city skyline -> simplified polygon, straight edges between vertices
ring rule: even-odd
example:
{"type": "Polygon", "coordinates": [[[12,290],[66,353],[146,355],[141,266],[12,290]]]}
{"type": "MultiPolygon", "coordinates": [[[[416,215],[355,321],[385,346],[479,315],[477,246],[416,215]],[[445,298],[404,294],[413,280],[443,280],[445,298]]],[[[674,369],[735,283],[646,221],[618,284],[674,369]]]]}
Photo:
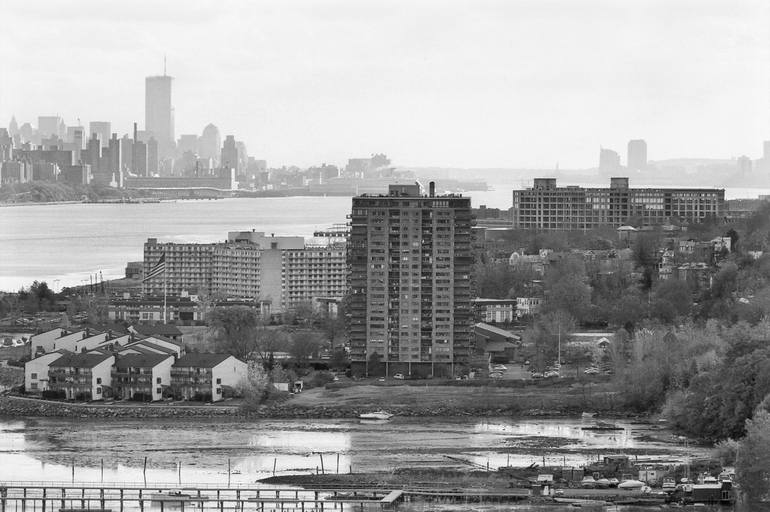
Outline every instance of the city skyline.
{"type": "Polygon", "coordinates": [[[345,1],[326,4],[324,10],[305,3],[277,10],[274,3],[240,4],[229,12],[206,3],[153,6],[141,3],[120,19],[99,3],[70,12],[62,6],[10,2],[8,27],[0,54],[7,64],[0,89],[0,123],[34,121],[38,116],[59,115],[70,125],[91,120],[110,120],[116,133],[130,133],[131,122],[144,119],[144,78],[162,73],[164,55],[168,54],[168,75],[175,76],[173,92],[177,134],[200,133],[209,122],[246,143],[249,153],[282,165],[312,165],[385,151],[406,166],[493,167],[595,168],[599,146],[622,152],[629,139],[646,139],[652,160],[680,157],[728,158],[746,154],[756,159],[770,134],[770,70],[761,64],[770,59],[770,6],[754,0],[731,4],[678,2],[632,2],[619,6],[597,1],[581,2],[580,6],[564,3],[420,3],[403,18],[390,2],[363,6],[345,1]],[[100,66],[72,66],[73,60],[99,62],[100,66]],[[107,42],[95,48],[90,42],[101,34],[107,42]],[[32,19],[39,30],[27,31],[32,19]],[[45,67],[36,57],[46,53],[45,67]]]}

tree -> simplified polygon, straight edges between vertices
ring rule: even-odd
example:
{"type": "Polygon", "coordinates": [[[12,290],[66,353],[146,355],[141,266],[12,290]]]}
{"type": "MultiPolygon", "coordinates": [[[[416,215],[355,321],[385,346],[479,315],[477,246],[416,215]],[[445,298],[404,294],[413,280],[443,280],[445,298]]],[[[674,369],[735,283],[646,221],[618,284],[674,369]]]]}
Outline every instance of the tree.
{"type": "Polygon", "coordinates": [[[325,309],[321,315],[320,326],[324,333],[329,343],[329,347],[333,352],[336,340],[344,334],[345,330],[344,318],[339,315],[333,315],[325,309]]]}
{"type": "Polygon", "coordinates": [[[329,361],[329,367],[335,369],[345,369],[349,365],[350,361],[345,349],[340,347],[332,351],[331,357],[329,361]]]}
{"type": "Polygon", "coordinates": [[[763,408],[759,408],[752,419],[746,421],[746,435],[740,443],[736,463],[736,478],[742,493],[742,500],[748,505],[752,505],[749,510],[757,510],[761,503],[766,503],[770,496],[770,412],[763,408]]]}
{"type": "Polygon", "coordinates": [[[658,259],[658,250],[659,242],[657,237],[651,234],[644,234],[637,237],[632,247],[632,256],[635,263],[642,270],[642,278],[641,285],[644,290],[649,290],[652,286],[656,272],[656,268],[658,259]]]}
{"type": "Polygon", "coordinates": [[[255,353],[262,363],[263,367],[268,371],[274,366],[275,358],[275,352],[288,352],[291,344],[291,340],[288,334],[280,328],[261,327],[256,330],[255,337],[256,345],[255,353]]]}
{"type": "Polygon", "coordinates": [[[570,257],[552,265],[546,276],[545,284],[546,290],[546,308],[550,311],[563,311],[569,314],[578,322],[584,321],[588,316],[591,303],[591,288],[587,283],[585,267],[581,259],[570,257]]]}
{"type": "Polygon", "coordinates": [[[674,279],[668,279],[660,282],[655,288],[654,292],[655,296],[651,313],[663,322],[668,323],[672,323],[676,318],[688,315],[692,306],[692,297],[688,283],[674,279]]]}
{"type": "Polygon", "coordinates": [[[290,351],[299,366],[306,364],[309,359],[317,354],[321,346],[320,341],[315,333],[308,331],[301,331],[294,334],[291,342],[290,351]]]}
{"type": "Polygon", "coordinates": [[[208,324],[215,348],[219,351],[228,353],[244,361],[251,358],[258,348],[256,337],[258,322],[257,315],[253,309],[245,306],[234,306],[230,307],[216,307],[209,313],[208,324]]]}

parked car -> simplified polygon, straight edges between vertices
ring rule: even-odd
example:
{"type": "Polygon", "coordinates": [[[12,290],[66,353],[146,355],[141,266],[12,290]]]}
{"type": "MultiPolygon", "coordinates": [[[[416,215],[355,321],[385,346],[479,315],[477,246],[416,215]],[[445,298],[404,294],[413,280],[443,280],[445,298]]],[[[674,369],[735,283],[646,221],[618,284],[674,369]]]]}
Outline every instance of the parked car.
{"type": "Polygon", "coordinates": [[[393,378],[396,379],[400,380],[404,380],[405,377],[404,374],[400,373],[397,373],[393,375],[393,378]]]}
{"type": "Polygon", "coordinates": [[[542,373],[538,372],[532,372],[531,377],[534,379],[540,379],[544,377],[544,376],[542,373]]]}
{"type": "Polygon", "coordinates": [[[584,370],[584,374],[590,375],[594,375],[599,373],[601,371],[597,368],[593,367],[590,367],[584,370]]]}
{"type": "Polygon", "coordinates": [[[548,371],[543,374],[544,378],[550,378],[559,377],[559,372],[557,371],[548,371]]]}
{"type": "Polygon", "coordinates": [[[505,365],[501,364],[496,364],[492,366],[493,370],[500,371],[506,371],[507,369],[507,367],[505,365]]]}
{"type": "Polygon", "coordinates": [[[501,372],[491,372],[489,375],[490,378],[496,379],[500,379],[503,377],[503,373],[501,372]]]}

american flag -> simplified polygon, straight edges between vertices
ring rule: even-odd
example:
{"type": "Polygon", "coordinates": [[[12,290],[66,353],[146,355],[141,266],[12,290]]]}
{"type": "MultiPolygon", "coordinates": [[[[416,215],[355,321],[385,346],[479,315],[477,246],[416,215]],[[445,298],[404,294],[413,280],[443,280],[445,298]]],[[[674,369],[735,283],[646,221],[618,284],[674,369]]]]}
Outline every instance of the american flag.
{"type": "Polygon", "coordinates": [[[165,272],[166,268],[165,259],[165,253],[163,253],[156,264],[144,278],[143,283],[165,272]]]}

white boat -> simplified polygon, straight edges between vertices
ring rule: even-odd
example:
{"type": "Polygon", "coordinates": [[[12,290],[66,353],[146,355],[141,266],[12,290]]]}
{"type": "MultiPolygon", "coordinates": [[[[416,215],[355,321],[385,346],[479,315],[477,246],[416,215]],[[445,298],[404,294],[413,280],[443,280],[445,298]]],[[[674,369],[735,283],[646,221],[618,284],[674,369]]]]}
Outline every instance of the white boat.
{"type": "Polygon", "coordinates": [[[628,480],[621,482],[618,486],[619,489],[634,490],[639,490],[645,487],[645,483],[638,480],[628,480]]]}
{"type": "Polygon", "coordinates": [[[365,420],[388,420],[393,417],[393,414],[381,410],[369,413],[363,413],[359,415],[359,418],[365,420]]]}

